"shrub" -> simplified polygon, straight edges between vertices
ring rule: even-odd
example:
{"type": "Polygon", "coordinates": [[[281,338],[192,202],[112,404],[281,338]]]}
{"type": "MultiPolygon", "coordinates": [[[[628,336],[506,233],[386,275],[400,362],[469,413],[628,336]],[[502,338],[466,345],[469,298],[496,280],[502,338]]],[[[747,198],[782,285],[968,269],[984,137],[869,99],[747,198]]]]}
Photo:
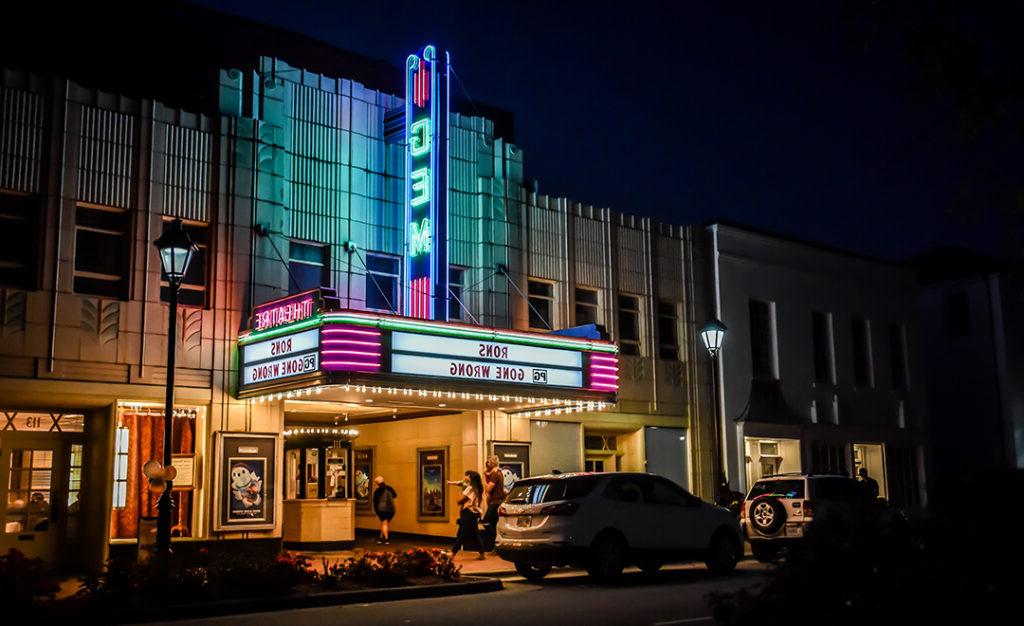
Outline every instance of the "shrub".
{"type": "Polygon", "coordinates": [[[53,599],[59,588],[58,580],[40,558],[28,558],[21,552],[12,548],[4,555],[0,556],[0,606],[5,613],[12,610],[16,615],[32,606],[35,601],[53,599]]]}

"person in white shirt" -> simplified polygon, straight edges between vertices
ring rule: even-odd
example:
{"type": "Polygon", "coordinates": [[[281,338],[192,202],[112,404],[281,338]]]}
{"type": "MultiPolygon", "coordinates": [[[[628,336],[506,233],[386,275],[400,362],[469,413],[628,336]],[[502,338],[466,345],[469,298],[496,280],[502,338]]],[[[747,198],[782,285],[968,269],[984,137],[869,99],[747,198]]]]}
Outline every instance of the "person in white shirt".
{"type": "Polygon", "coordinates": [[[459,528],[451,550],[453,556],[460,551],[469,536],[475,537],[479,552],[478,560],[486,559],[478,525],[482,514],[482,497],[484,490],[480,474],[473,470],[466,470],[464,481],[447,481],[452,485],[466,486],[457,502],[461,506],[460,517],[458,521],[459,528]]]}

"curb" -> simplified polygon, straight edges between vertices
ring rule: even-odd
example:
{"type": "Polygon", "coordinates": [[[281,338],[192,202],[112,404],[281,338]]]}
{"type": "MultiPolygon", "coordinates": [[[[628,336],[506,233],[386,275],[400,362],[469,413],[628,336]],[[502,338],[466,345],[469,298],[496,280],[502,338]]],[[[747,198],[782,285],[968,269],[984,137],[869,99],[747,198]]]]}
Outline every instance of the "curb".
{"type": "Polygon", "coordinates": [[[133,623],[150,622],[156,619],[167,621],[318,607],[439,597],[498,591],[503,590],[503,584],[499,579],[476,576],[464,576],[457,582],[429,585],[332,592],[260,598],[244,598],[192,604],[173,605],[158,607],[90,612],[87,616],[115,623],[133,623]]]}

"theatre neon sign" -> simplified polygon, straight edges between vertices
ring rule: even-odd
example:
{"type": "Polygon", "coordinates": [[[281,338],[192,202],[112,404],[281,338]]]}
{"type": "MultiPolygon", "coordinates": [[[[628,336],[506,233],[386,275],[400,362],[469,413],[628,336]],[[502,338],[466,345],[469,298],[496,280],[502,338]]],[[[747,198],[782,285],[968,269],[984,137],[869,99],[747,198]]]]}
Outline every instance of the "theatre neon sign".
{"type": "Polygon", "coordinates": [[[406,193],[405,201],[406,225],[406,274],[408,278],[404,310],[407,316],[424,319],[447,320],[448,266],[447,250],[448,192],[449,66],[447,53],[427,45],[422,51],[408,57],[406,71],[406,193]]]}

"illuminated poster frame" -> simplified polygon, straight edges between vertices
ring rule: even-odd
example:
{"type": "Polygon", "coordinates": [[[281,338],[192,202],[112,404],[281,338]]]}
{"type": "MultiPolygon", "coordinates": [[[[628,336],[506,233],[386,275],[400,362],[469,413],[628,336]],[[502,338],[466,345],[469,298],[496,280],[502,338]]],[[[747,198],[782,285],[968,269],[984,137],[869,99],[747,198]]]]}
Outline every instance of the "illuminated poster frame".
{"type": "Polygon", "coordinates": [[[420,53],[408,56],[406,70],[406,140],[405,205],[406,226],[405,237],[405,273],[406,279],[404,312],[407,317],[446,321],[448,309],[446,305],[448,292],[448,248],[447,244],[449,169],[448,148],[450,103],[449,94],[449,55],[428,44],[420,53]]]}

